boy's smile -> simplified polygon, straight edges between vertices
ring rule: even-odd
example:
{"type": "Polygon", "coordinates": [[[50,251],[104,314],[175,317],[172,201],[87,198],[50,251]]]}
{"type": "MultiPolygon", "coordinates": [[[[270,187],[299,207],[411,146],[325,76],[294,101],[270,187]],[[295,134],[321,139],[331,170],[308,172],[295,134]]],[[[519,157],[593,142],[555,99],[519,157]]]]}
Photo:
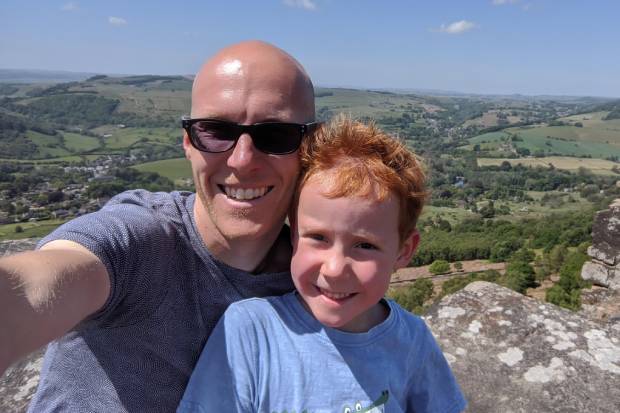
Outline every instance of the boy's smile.
{"type": "Polygon", "coordinates": [[[328,326],[351,332],[364,332],[383,321],[387,315],[387,309],[379,303],[387,290],[391,275],[395,269],[407,265],[417,244],[417,234],[411,236],[400,245],[398,231],[399,203],[393,195],[381,202],[375,200],[374,195],[333,198],[328,198],[323,194],[331,188],[325,182],[326,172],[312,177],[305,183],[301,191],[293,229],[294,251],[291,268],[294,282],[304,305],[318,321],[328,326]]]}

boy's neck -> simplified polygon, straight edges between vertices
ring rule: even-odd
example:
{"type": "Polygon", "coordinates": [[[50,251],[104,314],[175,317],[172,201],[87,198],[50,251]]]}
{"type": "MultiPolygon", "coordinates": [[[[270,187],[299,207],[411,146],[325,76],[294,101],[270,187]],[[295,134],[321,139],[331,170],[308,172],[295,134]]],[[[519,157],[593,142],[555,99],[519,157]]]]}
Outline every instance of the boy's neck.
{"type": "MultiPolygon", "coordinates": [[[[387,319],[391,311],[389,306],[383,298],[381,301],[373,306],[365,312],[359,315],[344,326],[338,327],[329,327],[343,332],[352,333],[365,333],[374,327],[380,324],[387,319]]],[[[300,294],[297,291],[295,295],[303,307],[312,317],[316,319],[311,310],[300,294]]]]}

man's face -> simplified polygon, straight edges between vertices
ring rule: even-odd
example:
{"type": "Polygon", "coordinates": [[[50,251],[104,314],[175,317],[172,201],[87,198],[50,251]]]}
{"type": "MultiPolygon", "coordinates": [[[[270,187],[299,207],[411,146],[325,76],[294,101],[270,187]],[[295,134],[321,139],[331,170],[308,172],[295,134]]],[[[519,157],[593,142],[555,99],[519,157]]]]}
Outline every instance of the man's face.
{"type": "Polygon", "coordinates": [[[328,326],[351,332],[365,332],[383,320],[384,312],[379,302],[388,288],[391,274],[394,270],[407,264],[417,244],[417,233],[401,244],[398,233],[398,221],[399,205],[393,196],[381,202],[361,197],[326,198],[323,194],[329,187],[325,188],[318,177],[312,177],[301,190],[293,231],[294,250],[291,268],[294,283],[305,306],[318,321],[328,326]]]}
{"type": "MultiPolygon", "coordinates": [[[[224,153],[204,153],[192,147],[187,136],[184,137],[184,147],[187,158],[191,161],[193,176],[200,205],[196,208],[197,220],[203,224],[207,237],[206,242],[216,239],[224,240],[245,239],[260,241],[262,237],[279,232],[289,206],[294,187],[299,173],[299,161],[297,152],[286,155],[270,155],[257,150],[248,134],[243,134],[239,138],[234,148],[224,153]]],[[[307,110],[307,102],[299,102],[287,76],[278,74],[278,70],[253,71],[238,60],[232,59],[223,61],[201,79],[198,91],[194,91],[192,106],[192,118],[206,117],[246,124],[274,121],[305,123],[314,115],[307,110]]]]}

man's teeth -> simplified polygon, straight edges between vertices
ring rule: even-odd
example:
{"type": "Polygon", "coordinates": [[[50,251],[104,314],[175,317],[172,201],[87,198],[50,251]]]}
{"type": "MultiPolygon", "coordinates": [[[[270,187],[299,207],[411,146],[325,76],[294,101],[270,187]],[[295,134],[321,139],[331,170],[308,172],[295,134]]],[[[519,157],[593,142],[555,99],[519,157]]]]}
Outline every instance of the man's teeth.
{"type": "Polygon", "coordinates": [[[246,188],[248,189],[238,188],[224,187],[224,191],[228,197],[238,200],[250,200],[255,199],[261,197],[266,193],[268,189],[267,187],[253,188],[246,188]]]}
{"type": "Polygon", "coordinates": [[[325,290],[321,289],[321,293],[327,297],[331,299],[338,300],[345,298],[353,294],[349,293],[332,292],[325,290]]]}

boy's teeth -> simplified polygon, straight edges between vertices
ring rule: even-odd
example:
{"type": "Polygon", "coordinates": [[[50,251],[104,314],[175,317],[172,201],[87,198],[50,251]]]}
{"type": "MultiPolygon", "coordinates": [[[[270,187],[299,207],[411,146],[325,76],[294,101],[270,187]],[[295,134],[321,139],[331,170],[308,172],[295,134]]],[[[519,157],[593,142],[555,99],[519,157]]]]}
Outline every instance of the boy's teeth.
{"type": "Polygon", "coordinates": [[[321,289],[322,294],[328,297],[328,298],[337,300],[345,298],[351,295],[350,293],[343,293],[331,292],[324,290],[321,289]]]}
{"type": "Polygon", "coordinates": [[[252,188],[248,188],[246,189],[240,188],[224,187],[224,191],[228,197],[238,200],[250,200],[258,198],[263,196],[267,191],[268,187],[252,188]]]}

